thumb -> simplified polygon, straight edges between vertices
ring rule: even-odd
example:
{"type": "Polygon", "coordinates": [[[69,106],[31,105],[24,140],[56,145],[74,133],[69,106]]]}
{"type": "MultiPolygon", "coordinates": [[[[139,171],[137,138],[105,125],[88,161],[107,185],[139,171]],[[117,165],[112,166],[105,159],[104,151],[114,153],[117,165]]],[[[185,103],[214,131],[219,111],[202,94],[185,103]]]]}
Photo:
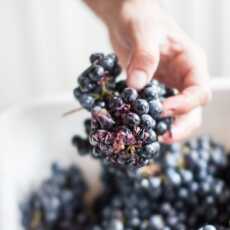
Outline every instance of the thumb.
{"type": "Polygon", "coordinates": [[[138,48],[134,48],[134,50],[131,56],[127,72],[128,73],[128,77],[127,82],[129,86],[137,89],[141,89],[142,88],[151,80],[157,69],[159,64],[160,54],[159,48],[158,44],[154,44],[156,45],[150,49],[151,48],[144,47],[138,48]]]}

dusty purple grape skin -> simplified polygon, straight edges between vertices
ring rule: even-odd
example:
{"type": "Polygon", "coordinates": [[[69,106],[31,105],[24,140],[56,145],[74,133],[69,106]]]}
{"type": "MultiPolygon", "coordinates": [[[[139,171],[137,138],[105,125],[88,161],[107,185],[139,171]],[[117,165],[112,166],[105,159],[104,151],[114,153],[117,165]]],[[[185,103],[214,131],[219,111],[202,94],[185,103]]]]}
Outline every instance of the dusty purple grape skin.
{"type": "MultiPolygon", "coordinates": [[[[137,153],[142,149],[147,149],[153,160],[157,154],[152,154],[158,149],[156,144],[152,143],[158,143],[158,137],[170,129],[171,124],[168,120],[161,118],[161,114],[163,110],[162,103],[167,92],[167,88],[156,80],[152,80],[145,88],[139,91],[132,88],[127,87],[125,81],[117,81],[116,69],[120,68],[117,57],[113,54],[109,55],[95,54],[90,57],[92,65],[84,71],[79,80],[87,89],[87,95],[81,96],[85,93],[81,91],[81,87],[74,91],[76,99],[87,98],[84,101],[80,100],[82,106],[91,112],[92,117],[90,137],[89,140],[97,151],[101,150],[105,161],[110,161],[116,164],[123,162],[122,165],[140,167],[150,160],[141,156],[137,153]],[[114,140],[108,139],[104,140],[106,136],[99,137],[98,130],[103,130],[112,134],[114,140]],[[97,88],[91,90],[90,79],[92,80],[92,85],[96,84],[97,88]],[[88,78],[84,79],[83,75],[88,78]],[[163,126],[167,123],[167,127],[163,126]],[[100,81],[94,81],[100,79],[100,81]],[[149,147],[144,146],[149,145],[149,147]]],[[[172,95],[172,90],[168,94],[172,95]]]]}

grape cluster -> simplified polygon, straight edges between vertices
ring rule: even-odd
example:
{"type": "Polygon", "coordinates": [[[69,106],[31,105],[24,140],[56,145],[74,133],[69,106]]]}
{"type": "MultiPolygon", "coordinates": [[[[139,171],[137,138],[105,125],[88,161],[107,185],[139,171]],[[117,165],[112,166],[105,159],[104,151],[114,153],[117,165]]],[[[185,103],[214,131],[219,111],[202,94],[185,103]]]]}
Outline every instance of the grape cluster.
{"type": "Polygon", "coordinates": [[[82,175],[80,171],[76,166],[72,166],[65,170],[65,169],[60,168],[57,164],[53,164],[52,169],[52,175],[42,183],[40,187],[36,191],[32,192],[28,198],[21,204],[22,220],[22,224],[26,230],[75,230],[77,225],[79,230],[86,229],[85,227],[88,223],[88,219],[85,209],[84,197],[87,187],[82,175]]]}
{"type": "Polygon", "coordinates": [[[173,119],[170,117],[161,117],[163,110],[162,101],[166,98],[174,95],[175,91],[166,87],[153,79],[146,87],[139,91],[126,87],[125,82],[116,80],[120,69],[116,56],[111,54],[106,56],[99,54],[95,54],[90,57],[91,65],[86,71],[82,73],[78,79],[79,86],[74,91],[75,96],[83,107],[91,112],[91,129],[88,133],[89,137],[87,141],[78,136],[74,136],[74,143],[83,154],[89,150],[87,146],[88,140],[93,147],[91,152],[94,157],[107,161],[115,165],[138,167],[148,164],[156,157],[160,149],[160,145],[157,138],[170,130],[173,119]]]}
{"type": "Polygon", "coordinates": [[[79,87],[75,88],[74,95],[79,102],[83,107],[89,111],[91,111],[94,106],[104,104],[103,100],[103,96],[109,91],[114,89],[117,76],[121,73],[121,69],[118,62],[116,55],[110,54],[106,56],[101,53],[95,53],[90,56],[91,65],[78,77],[78,81],[79,87]]]}
{"type": "Polygon", "coordinates": [[[223,147],[206,136],[188,141],[184,144],[165,145],[161,147],[161,152],[154,163],[136,170],[119,166],[113,167],[107,162],[102,163],[102,179],[103,189],[91,206],[85,203],[84,196],[87,187],[79,170],[75,166],[65,170],[53,165],[53,175],[43,183],[22,205],[23,223],[26,230],[71,230],[75,229],[84,230],[186,230],[190,229],[203,230],[225,230],[230,229],[230,178],[230,156],[223,147]]]}
{"type": "Polygon", "coordinates": [[[170,130],[173,121],[173,117],[162,117],[162,102],[167,98],[175,95],[175,91],[166,87],[154,79],[140,91],[127,87],[125,81],[116,79],[121,72],[117,57],[113,54],[105,55],[98,53],[90,56],[91,66],[79,76],[78,81],[79,86],[74,90],[74,95],[83,107],[91,113],[91,117],[84,122],[86,137],[75,135],[72,140],[81,155],[90,154],[101,162],[103,190],[93,202],[91,206],[84,200],[87,190],[87,185],[79,169],[75,166],[65,169],[60,168],[56,163],[52,167],[52,175],[42,183],[40,187],[29,196],[21,206],[22,216],[22,224],[26,230],[169,230],[225,230],[230,229],[230,156],[222,146],[206,136],[189,140],[183,144],[164,145],[159,143],[159,136],[170,130]]]}
{"type": "Polygon", "coordinates": [[[86,136],[87,137],[83,137],[79,135],[75,135],[72,139],[73,146],[74,145],[77,149],[78,153],[81,155],[86,155],[90,153],[92,153],[93,148],[90,143],[89,141],[89,137],[91,130],[91,119],[87,119],[84,121],[84,125],[86,136]]]}
{"type": "Polygon", "coordinates": [[[92,230],[103,230],[107,229],[126,230],[185,230],[189,229],[212,230],[229,229],[230,211],[229,205],[230,199],[230,184],[226,181],[227,169],[230,165],[230,159],[226,154],[222,146],[218,145],[205,136],[188,142],[184,145],[165,146],[163,152],[157,160],[157,164],[145,167],[136,171],[119,170],[105,164],[103,171],[103,180],[106,188],[102,199],[97,206],[99,215],[98,219],[101,220],[96,225],[92,227],[92,230]]]}

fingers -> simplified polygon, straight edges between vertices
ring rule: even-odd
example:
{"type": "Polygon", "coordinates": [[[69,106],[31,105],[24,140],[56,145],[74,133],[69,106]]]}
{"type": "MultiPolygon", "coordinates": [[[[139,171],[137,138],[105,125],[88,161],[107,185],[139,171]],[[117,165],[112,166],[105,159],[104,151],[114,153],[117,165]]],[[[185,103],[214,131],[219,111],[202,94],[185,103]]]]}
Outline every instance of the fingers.
{"type": "Polygon", "coordinates": [[[129,86],[134,88],[139,89],[143,88],[152,78],[156,71],[158,67],[160,59],[160,41],[162,40],[161,36],[163,36],[159,29],[157,22],[149,23],[151,22],[144,20],[140,19],[131,23],[128,31],[130,40],[131,48],[132,52],[127,71],[128,76],[127,82],[129,86]]]}
{"type": "Polygon", "coordinates": [[[137,89],[141,89],[142,88],[150,81],[154,74],[158,66],[159,62],[159,51],[158,47],[154,47],[156,48],[151,52],[147,51],[144,47],[142,49],[138,49],[134,50],[134,51],[131,58],[128,70],[128,84],[129,86],[137,89]]]}
{"type": "Polygon", "coordinates": [[[158,66],[159,62],[159,50],[156,49],[154,53],[148,53],[148,51],[142,50],[136,50],[132,56],[128,70],[128,85],[137,89],[141,89],[142,88],[150,81],[156,70],[158,66]]]}
{"type": "Polygon", "coordinates": [[[171,132],[166,133],[165,135],[161,137],[161,141],[167,144],[170,144],[181,141],[187,138],[193,134],[201,125],[202,121],[202,112],[201,108],[196,108],[196,109],[187,114],[183,115],[184,116],[177,117],[175,122],[173,125],[171,132]]]}
{"type": "Polygon", "coordinates": [[[110,32],[110,37],[111,43],[116,54],[117,54],[119,59],[119,63],[122,67],[122,69],[123,69],[127,68],[129,57],[129,53],[130,51],[128,47],[124,46],[121,45],[120,42],[116,41],[118,40],[117,35],[112,32],[110,32]]]}
{"type": "Polygon", "coordinates": [[[199,86],[194,85],[196,86],[191,86],[183,90],[182,93],[176,96],[172,97],[169,98],[164,101],[164,109],[165,111],[164,116],[176,116],[181,115],[187,113],[200,106],[204,106],[205,105],[210,101],[211,97],[211,90],[208,88],[210,87],[202,86],[197,85],[199,86]]]}
{"type": "Polygon", "coordinates": [[[211,90],[209,86],[209,75],[205,56],[201,50],[197,48],[192,48],[188,45],[189,48],[186,49],[179,55],[170,63],[170,70],[174,73],[176,73],[177,79],[175,76],[175,82],[177,82],[177,87],[181,93],[174,97],[168,98],[164,103],[164,107],[167,114],[175,115],[181,115],[189,112],[197,107],[206,105],[210,101],[212,96],[211,94],[211,90]]]}

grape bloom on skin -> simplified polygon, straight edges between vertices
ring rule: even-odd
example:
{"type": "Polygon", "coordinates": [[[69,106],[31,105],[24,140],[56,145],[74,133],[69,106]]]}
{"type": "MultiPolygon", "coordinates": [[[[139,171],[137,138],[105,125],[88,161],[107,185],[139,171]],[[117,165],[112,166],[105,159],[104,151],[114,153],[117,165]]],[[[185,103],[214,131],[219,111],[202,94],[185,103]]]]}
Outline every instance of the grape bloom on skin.
{"type": "Polygon", "coordinates": [[[74,89],[74,97],[78,100],[82,107],[91,112],[91,128],[88,132],[89,138],[84,140],[76,135],[73,141],[84,155],[88,149],[88,143],[92,145],[91,154],[95,157],[111,163],[111,164],[137,168],[149,164],[158,156],[160,148],[159,137],[170,130],[173,120],[171,117],[160,117],[163,111],[162,104],[165,98],[175,95],[175,91],[167,87],[156,80],[153,80],[140,91],[127,87],[125,81],[117,79],[122,70],[115,54],[105,55],[101,53],[95,53],[90,56],[90,66],[78,77],[78,87],[74,89]]]}

